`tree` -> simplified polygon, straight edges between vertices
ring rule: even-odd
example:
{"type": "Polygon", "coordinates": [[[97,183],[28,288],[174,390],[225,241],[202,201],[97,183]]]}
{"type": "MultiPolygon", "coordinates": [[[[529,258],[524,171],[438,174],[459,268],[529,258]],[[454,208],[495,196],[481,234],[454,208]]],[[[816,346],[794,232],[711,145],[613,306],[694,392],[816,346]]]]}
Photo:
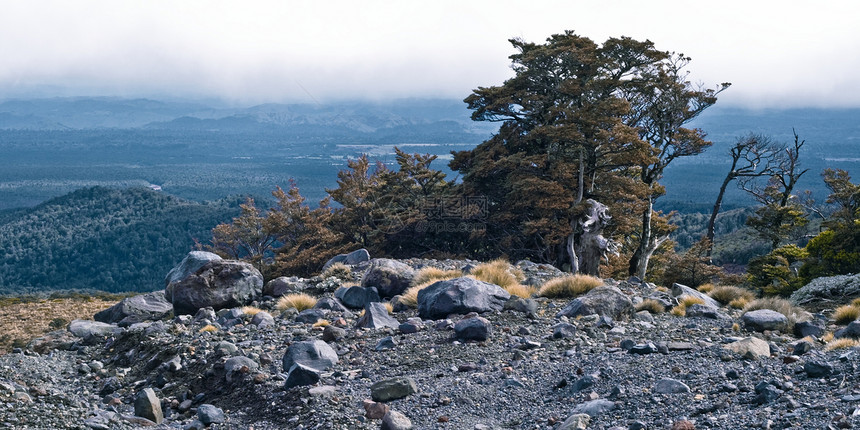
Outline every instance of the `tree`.
{"type": "Polygon", "coordinates": [[[706,236],[708,246],[706,254],[710,257],[713,250],[713,242],[715,234],[715,224],[726,189],[731,182],[738,179],[747,179],[773,175],[778,164],[778,158],[781,148],[772,142],[770,138],[759,134],[750,134],[736,140],[734,146],[730,149],[731,165],[729,171],[723,181],[716,199],[708,224],[706,236]]]}
{"type": "MultiPolygon", "coordinates": [[[[473,111],[472,120],[502,122],[499,133],[472,150],[456,153],[450,167],[463,173],[464,195],[483,196],[488,200],[488,228],[483,240],[488,246],[511,256],[531,258],[559,264],[566,260],[574,272],[580,268],[582,254],[596,255],[582,250],[584,236],[601,236],[601,230],[591,230],[596,226],[611,228],[631,224],[618,216],[627,213],[622,207],[637,201],[648,191],[636,181],[635,167],[652,162],[653,149],[639,137],[637,129],[623,122],[632,105],[624,98],[623,89],[638,84],[649,67],[668,58],[670,54],[656,50],[650,41],[641,42],[628,38],[610,38],[600,46],[589,39],[569,31],[551,37],[542,45],[511,39],[518,52],[511,56],[515,75],[500,86],[476,89],[465,101],[473,111]],[[590,201],[612,203],[614,213],[611,224],[591,224],[585,215],[596,211],[590,201]]],[[[594,264],[587,264],[588,271],[595,273],[594,264]]],[[[597,209],[606,221],[606,210],[597,209]]]]}
{"type": "Polygon", "coordinates": [[[240,206],[241,210],[240,216],[234,218],[231,224],[224,223],[220,224],[213,229],[210,250],[228,258],[245,260],[249,262],[264,274],[269,259],[273,257],[274,246],[277,240],[277,232],[278,226],[268,217],[262,216],[253,199],[249,198],[240,206]]]}
{"type": "Polygon", "coordinates": [[[666,167],[677,158],[698,155],[711,145],[702,130],[685,128],[684,125],[691,121],[716,102],[718,94],[729,87],[730,83],[723,83],[716,89],[703,89],[692,85],[687,79],[687,75],[684,71],[690,60],[689,56],[674,55],[645,69],[639,82],[622,90],[625,97],[632,105],[625,122],[629,125],[637,128],[641,139],[650,144],[656,154],[654,158],[643,158],[639,165],[639,178],[649,189],[641,213],[642,222],[636,249],[629,263],[629,274],[644,280],[650,257],[661,244],[668,239],[671,229],[655,230],[653,201],[665,192],[657,181],[661,178],[666,167]]]}
{"type": "Polygon", "coordinates": [[[381,242],[377,221],[381,219],[375,212],[379,210],[379,194],[384,176],[388,170],[383,163],[377,162],[374,170],[369,169],[371,164],[366,154],[355,160],[348,160],[347,168],[338,172],[337,188],[326,190],[331,199],[343,206],[333,211],[332,226],[344,236],[344,240],[357,248],[372,248],[381,242]]]}

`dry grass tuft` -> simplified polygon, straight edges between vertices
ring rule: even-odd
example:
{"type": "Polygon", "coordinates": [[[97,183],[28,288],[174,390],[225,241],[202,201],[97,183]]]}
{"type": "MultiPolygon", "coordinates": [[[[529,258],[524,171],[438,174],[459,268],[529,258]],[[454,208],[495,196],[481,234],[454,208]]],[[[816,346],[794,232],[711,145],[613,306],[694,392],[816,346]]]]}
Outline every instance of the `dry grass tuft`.
{"type": "Polygon", "coordinates": [[[393,307],[393,305],[389,302],[385,302],[384,305],[385,308],[389,314],[392,314],[394,312],[393,307]]]}
{"type": "Polygon", "coordinates": [[[667,287],[661,286],[657,286],[655,289],[655,290],[660,292],[667,293],[669,292],[669,289],[667,287]]]}
{"type": "Polygon", "coordinates": [[[639,311],[645,310],[652,314],[659,314],[665,312],[665,306],[660,302],[656,300],[652,299],[646,299],[636,305],[634,310],[639,311]]]}
{"type": "Polygon", "coordinates": [[[218,331],[218,328],[213,325],[209,324],[197,330],[200,333],[213,333],[218,331]]]}
{"type": "Polygon", "coordinates": [[[317,304],[317,299],[305,293],[296,293],[283,296],[279,299],[275,307],[279,310],[284,310],[294,308],[300,312],[304,310],[313,308],[317,304]]]}
{"type": "Polygon", "coordinates": [[[262,311],[262,310],[256,307],[250,306],[245,306],[241,308],[244,314],[252,317],[262,311]]]}
{"type": "Polygon", "coordinates": [[[733,299],[733,300],[729,302],[729,307],[736,309],[742,309],[746,307],[749,303],[749,300],[745,298],[741,297],[739,298],[733,299]]]}
{"type": "Polygon", "coordinates": [[[540,296],[552,298],[569,297],[576,297],[585,293],[598,286],[603,285],[603,281],[597,277],[580,274],[574,274],[552,279],[546,282],[540,289],[538,293],[540,296]]]}
{"type": "Polygon", "coordinates": [[[834,312],[832,316],[837,324],[846,325],[856,320],[860,317],[860,307],[855,306],[852,304],[838,307],[834,312]]]}
{"type": "Polygon", "coordinates": [[[401,296],[400,302],[410,307],[417,307],[417,298],[419,291],[420,291],[438,281],[430,281],[408,288],[401,296]]]}
{"type": "Polygon", "coordinates": [[[480,264],[473,269],[470,274],[475,278],[482,281],[498,285],[503,288],[518,284],[525,277],[520,269],[513,266],[507,261],[502,259],[498,259],[487,263],[480,264]]]}
{"type": "Polygon", "coordinates": [[[312,325],[312,327],[316,328],[317,327],[325,327],[330,325],[330,323],[328,320],[322,319],[320,320],[319,320],[312,325]]]}
{"type": "Polygon", "coordinates": [[[860,298],[856,298],[852,300],[851,305],[853,306],[860,307],[860,298]]]}
{"type": "Polygon", "coordinates": [[[529,298],[537,292],[537,289],[534,287],[526,286],[518,283],[504,288],[508,293],[514,296],[522,298],[529,298]]]}
{"type": "Polygon", "coordinates": [[[445,270],[433,267],[424,267],[418,271],[411,284],[413,286],[444,280],[454,279],[463,276],[462,271],[455,269],[449,270],[445,270]]]}
{"type": "Polygon", "coordinates": [[[826,332],[821,338],[822,341],[826,343],[828,343],[834,339],[834,334],[831,332],[826,332]]]}
{"type": "Polygon", "coordinates": [[[740,331],[740,327],[739,323],[736,322],[732,324],[732,329],[734,332],[738,332],[740,331]]]}
{"type": "Polygon", "coordinates": [[[342,280],[347,281],[353,281],[353,276],[350,267],[342,263],[334,263],[321,273],[321,277],[325,279],[331,277],[335,277],[342,280]]]}
{"type": "Polygon", "coordinates": [[[803,321],[811,319],[811,316],[808,312],[801,308],[793,306],[790,302],[784,299],[776,297],[769,297],[752,300],[743,310],[743,313],[761,309],[769,309],[781,313],[787,317],[791,326],[798,321],[803,321]]]}
{"type": "Polygon", "coordinates": [[[678,306],[673,307],[670,313],[675,316],[681,317],[685,316],[686,312],[686,307],[682,305],[678,305],[678,306]]]}
{"type": "Polygon", "coordinates": [[[698,287],[697,288],[698,291],[706,294],[710,292],[716,288],[713,284],[709,283],[705,283],[707,284],[703,284],[698,287]]]}
{"type": "Polygon", "coordinates": [[[860,341],[853,339],[847,338],[843,338],[830,341],[824,346],[824,351],[830,351],[840,349],[844,349],[856,347],[860,346],[860,341]]]}
{"type": "Polygon", "coordinates": [[[686,308],[691,306],[695,304],[705,304],[705,302],[702,298],[684,295],[679,298],[679,303],[686,308]]]}
{"type": "Polygon", "coordinates": [[[732,286],[719,286],[711,289],[708,294],[709,296],[722,304],[729,304],[734,300],[739,299],[743,299],[748,302],[755,299],[755,294],[752,292],[743,288],[732,286]]]}

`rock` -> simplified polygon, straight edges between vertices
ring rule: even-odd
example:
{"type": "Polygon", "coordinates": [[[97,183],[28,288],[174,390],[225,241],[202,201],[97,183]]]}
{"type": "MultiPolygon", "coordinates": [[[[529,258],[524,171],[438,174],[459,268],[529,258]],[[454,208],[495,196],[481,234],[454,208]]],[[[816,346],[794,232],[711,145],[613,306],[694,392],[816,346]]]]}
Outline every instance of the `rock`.
{"type": "Polygon", "coordinates": [[[505,302],[510,298],[510,294],[499,286],[471,278],[461,277],[437,282],[419,291],[417,299],[419,316],[426,319],[439,319],[444,318],[451,314],[466,314],[472,312],[480,313],[502,309],[505,302]]]}
{"type": "Polygon", "coordinates": [[[158,291],[122,299],[122,300],[109,308],[99,312],[94,315],[94,320],[105,323],[118,323],[129,317],[136,317],[136,322],[154,320],[159,320],[169,315],[173,310],[173,306],[165,297],[163,291],[158,291]]]}
{"type": "Polygon", "coordinates": [[[259,271],[248,263],[236,261],[225,260],[221,261],[210,261],[204,265],[193,274],[179,281],[173,282],[167,286],[165,296],[173,305],[175,314],[193,314],[202,308],[211,307],[215,310],[237,307],[249,304],[253,300],[261,295],[263,278],[259,271]]]}
{"type": "Polygon", "coordinates": [[[698,298],[704,301],[704,305],[716,309],[720,307],[720,303],[706,294],[682,284],[674,283],[671,289],[672,296],[677,297],[684,296],[684,295],[698,298]]]}
{"type": "Polygon", "coordinates": [[[374,348],[374,350],[379,351],[387,350],[389,349],[393,349],[397,344],[393,337],[389,336],[380,339],[374,348]]]}
{"type": "Polygon", "coordinates": [[[251,324],[257,326],[258,328],[271,327],[275,325],[275,322],[273,316],[267,312],[263,311],[260,311],[253,316],[251,320],[251,324]]]}
{"type": "Polygon", "coordinates": [[[416,333],[421,330],[424,326],[420,318],[410,318],[403,323],[398,326],[398,330],[403,334],[411,334],[416,333]]]}
{"type": "Polygon", "coordinates": [[[532,299],[528,299],[512,296],[508,301],[504,303],[503,308],[505,310],[512,310],[512,311],[524,313],[530,316],[536,316],[538,308],[537,302],[532,299]]]}
{"type": "Polygon", "coordinates": [[[583,295],[574,299],[555,316],[558,318],[564,316],[571,318],[582,316],[595,314],[603,316],[607,316],[617,320],[627,320],[634,312],[634,307],[631,301],[626,294],[616,287],[603,285],[595,288],[583,295]]]}
{"type": "Polygon", "coordinates": [[[239,349],[233,343],[226,341],[220,341],[215,347],[215,351],[217,355],[224,356],[230,356],[236,353],[239,349]]]}
{"type": "Polygon", "coordinates": [[[722,320],[729,319],[729,317],[716,309],[705,305],[699,304],[694,304],[686,308],[685,313],[685,317],[696,317],[712,319],[717,320],[722,320]]]}
{"type": "Polygon", "coordinates": [[[756,395],[753,399],[751,403],[759,405],[770,403],[777,400],[784,392],[768,382],[761,382],[755,386],[756,395]]]}
{"type": "Polygon", "coordinates": [[[755,331],[776,330],[786,331],[788,327],[788,318],[784,315],[778,312],[768,309],[761,309],[745,312],[741,318],[744,323],[745,328],[755,331]]]}
{"type": "Polygon", "coordinates": [[[472,340],[477,341],[484,341],[488,339],[491,332],[492,331],[490,322],[486,319],[478,316],[467,318],[465,318],[457,322],[454,326],[455,337],[460,340],[468,341],[472,340]]]}
{"type": "Polygon", "coordinates": [[[417,392],[417,388],[414,380],[407,377],[399,377],[375,382],[370,388],[372,401],[381,402],[385,402],[406,397],[417,392]]]}
{"type": "Polygon", "coordinates": [[[200,251],[190,251],[179,264],[169,271],[165,279],[165,287],[174,282],[180,281],[197,272],[204,265],[212,261],[220,261],[223,259],[216,254],[210,252],[200,251]]]}
{"type": "Polygon", "coordinates": [[[825,330],[822,323],[818,322],[808,321],[802,321],[795,323],[793,332],[797,337],[802,338],[808,336],[815,338],[823,336],[825,332],[825,330]]]}
{"type": "Polygon", "coordinates": [[[382,420],[381,430],[409,430],[413,428],[412,424],[408,417],[394,410],[391,410],[387,413],[386,413],[382,420]]]}
{"type": "Polygon", "coordinates": [[[338,300],[334,298],[330,297],[325,297],[320,299],[319,299],[313,309],[317,309],[328,310],[338,312],[345,312],[349,310],[338,300]]]}
{"type": "Polygon", "coordinates": [[[290,367],[285,384],[285,389],[288,389],[299,386],[304,386],[316,384],[320,379],[320,373],[318,370],[300,363],[295,363],[290,367]]]}
{"type": "Polygon", "coordinates": [[[752,359],[757,359],[763,357],[770,357],[770,347],[766,341],[753,337],[748,337],[726,345],[725,348],[739,354],[745,358],[752,359]]]}
{"type": "Polygon", "coordinates": [[[821,361],[814,360],[810,360],[805,363],[803,368],[805,373],[811,378],[818,378],[830,376],[833,372],[833,366],[828,363],[821,361]]]}
{"type": "Polygon", "coordinates": [[[340,287],[335,292],[335,297],[345,306],[349,308],[356,309],[364,308],[366,304],[373,302],[380,302],[381,300],[376,288],[374,287],[369,287],[353,286],[351,287],[340,287]]]}
{"type": "Polygon", "coordinates": [[[400,323],[394,318],[389,315],[387,310],[383,304],[379,302],[370,302],[365,307],[364,315],[360,317],[356,323],[356,328],[368,328],[375,329],[387,327],[397,329],[400,323]]]}
{"type": "Polygon", "coordinates": [[[375,402],[371,400],[365,399],[363,402],[363,406],[365,410],[365,417],[372,419],[380,419],[384,417],[386,413],[390,410],[390,407],[384,403],[379,402],[375,402]]]}
{"type": "Polygon", "coordinates": [[[587,414],[581,413],[583,414],[574,414],[568,417],[556,430],[586,430],[590,421],[590,416],[587,414]]]}
{"type": "Polygon", "coordinates": [[[331,325],[327,325],[324,329],[322,337],[323,341],[328,342],[338,342],[344,339],[346,335],[346,331],[344,329],[331,325]]]}
{"type": "Polygon", "coordinates": [[[851,322],[845,327],[836,331],[833,336],[840,339],[843,338],[860,339],[860,321],[855,320],[851,322]]]}
{"type": "Polygon", "coordinates": [[[665,378],[658,381],[654,386],[652,390],[653,392],[663,394],[671,394],[688,393],[692,390],[687,385],[680,381],[673,379],[669,378],[665,378]]]}
{"type": "Polygon", "coordinates": [[[576,327],[570,323],[563,322],[555,324],[552,328],[554,330],[552,335],[553,339],[560,339],[572,337],[576,334],[576,327]]]}
{"type": "Polygon", "coordinates": [[[336,352],[325,342],[321,340],[307,340],[292,344],[287,350],[282,360],[283,367],[284,371],[289,371],[293,364],[299,363],[312,368],[321,372],[331,367],[338,362],[338,357],[336,352]]]}
{"type": "Polygon", "coordinates": [[[330,385],[325,385],[317,387],[313,387],[308,390],[308,394],[313,397],[328,398],[334,397],[337,393],[337,387],[330,385]]]}
{"type": "Polygon", "coordinates": [[[134,412],[135,416],[145,418],[159,425],[164,419],[160,401],[152,388],[146,388],[135,395],[134,406],[134,412]]]}
{"type": "Polygon", "coordinates": [[[645,355],[649,354],[658,353],[659,351],[658,347],[652,342],[642,344],[638,344],[632,347],[628,351],[628,353],[632,354],[645,355]]]}
{"type": "Polygon", "coordinates": [[[92,337],[104,337],[120,333],[124,330],[114,325],[88,320],[73,320],[68,327],[68,331],[80,338],[86,339],[92,337]]]}
{"type": "Polygon", "coordinates": [[[588,414],[591,418],[612,410],[616,407],[615,403],[609,400],[603,399],[597,399],[595,400],[591,400],[577,405],[573,410],[573,414],[588,414]]]}
{"type": "Polygon", "coordinates": [[[197,415],[200,422],[207,426],[214,423],[223,423],[227,420],[223,411],[223,410],[210,404],[202,404],[197,407],[197,415]]]}
{"type": "Polygon", "coordinates": [[[283,276],[271,280],[265,284],[262,290],[262,295],[273,297],[280,297],[287,294],[301,292],[310,287],[303,279],[296,277],[289,277],[283,276]]]}
{"type": "Polygon", "coordinates": [[[792,293],[789,299],[793,304],[817,310],[821,308],[832,307],[834,303],[844,303],[856,297],[860,297],[860,274],[855,274],[851,275],[842,275],[836,276],[815,278],[811,282],[792,293]]]}
{"type": "Polygon", "coordinates": [[[363,248],[346,254],[340,254],[333,257],[326,262],[322,269],[323,272],[335,263],[340,263],[348,265],[356,265],[363,262],[370,261],[370,257],[369,252],[363,248]]]}
{"type": "Polygon", "coordinates": [[[361,287],[375,287],[382,298],[390,298],[396,295],[401,294],[409,287],[416,273],[416,271],[409,266],[396,260],[386,259],[372,259],[370,265],[363,275],[361,282],[361,287]]]}
{"type": "Polygon", "coordinates": [[[678,420],[673,423],[671,427],[671,430],[695,430],[695,426],[691,421],[685,420],[678,420]]]}
{"type": "Polygon", "coordinates": [[[573,383],[571,387],[571,391],[578,392],[584,390],[593,386],[599,379],[596,375],[592,374],[588,374],[583,376],[573,383]]]}
{"type": "Polygon", "coordinates": [[[325,319],[326,314],[326,310],[313,308],[311,309],[307,309],[300,312],[295,316],[294,320],[298,323],[310,324],[314,324],[319,321],[325,319]]]}
{"type": "Polygon", "coordinates": [[[259,368],[259,365],[253,360],[247,357],[241,356],[235,356],[237,357],[232,357],[226,360],[224,364],[225,375],[227,382],[231,382],[236,379],[241,378],[242,375],[254,372],[259,368]]]}
{"type": "Polygon", "coordinates": [[[791,345],[792,346],[792,350],[795,355],[802,355],[814,349],[814,346],[809,342],[801,340],[791,345]]]}

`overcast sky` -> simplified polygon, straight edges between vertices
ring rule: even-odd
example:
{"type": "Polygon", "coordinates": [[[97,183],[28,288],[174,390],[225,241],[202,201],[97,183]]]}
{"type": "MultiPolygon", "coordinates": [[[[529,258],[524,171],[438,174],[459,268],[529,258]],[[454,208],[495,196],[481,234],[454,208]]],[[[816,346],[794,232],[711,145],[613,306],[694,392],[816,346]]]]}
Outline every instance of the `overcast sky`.
{"type": "Polygon", "coordinates": [[[31,96],[96,95],[217,98],[243,104],[266,102],[324,102],[338,99],[424,97],[465,98],[475,87],[496,85],[512,75],[508,56],[514,52],[507,39],[516,37],[537,43],[568,28],[599,42],[616,35],[651,40],[661,49],[691,55],[691,79],[712,86],[728,80],[734,85],[721,96],[720,104],[765,107],[823,106],[860,107],[860,1],[763,1],[759,0],[681,1],[656,0],[476,1],[247,1],[85,1],[0,0],[0,99],[31,96]]]}

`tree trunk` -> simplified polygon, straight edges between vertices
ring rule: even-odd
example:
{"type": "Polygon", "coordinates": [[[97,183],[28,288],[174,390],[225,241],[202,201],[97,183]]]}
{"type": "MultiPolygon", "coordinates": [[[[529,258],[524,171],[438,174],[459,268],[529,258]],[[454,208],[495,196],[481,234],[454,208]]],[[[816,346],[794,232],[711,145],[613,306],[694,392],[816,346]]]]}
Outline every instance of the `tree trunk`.
{"type": "Polygon", "coordinates": [[[649,259],[654,250],[648,251],[651,246],[652,238],[652,233],[651,226],[653,207],[653,197],[649,194],[646,207],[643,211],[642,218],[642,231],[640,236],[639,245],[631,258],[629,266],[628,274],[632,276],[637,276],[640,280],[644,280],[647,269],[649,259]]]}
{"type": "Polygon", "coordinates": [[[599,277],[599,269],[600,261],[605,258],[609,252],[614,252],[613,243],[601,235],[603,230],[611,218],[607,212],[608,208],[604,205],[592,199],[585,200],[589,206],[584,214],[571,222],[574,231],[568,239],[568,249],[571,259],[571,271],[599,277]]]}
{"type": "Polygon", "coordinates": [[[721,186],[719,193],[715,202],[711,216],[708,223],[706,236],[709,242],[707,253],[706,255],[710,258],[712,254],[715,234],[715,221],[720,209],[722,200],[728,184],[735,178],[730,173],[725,179],[721,186]]]}

